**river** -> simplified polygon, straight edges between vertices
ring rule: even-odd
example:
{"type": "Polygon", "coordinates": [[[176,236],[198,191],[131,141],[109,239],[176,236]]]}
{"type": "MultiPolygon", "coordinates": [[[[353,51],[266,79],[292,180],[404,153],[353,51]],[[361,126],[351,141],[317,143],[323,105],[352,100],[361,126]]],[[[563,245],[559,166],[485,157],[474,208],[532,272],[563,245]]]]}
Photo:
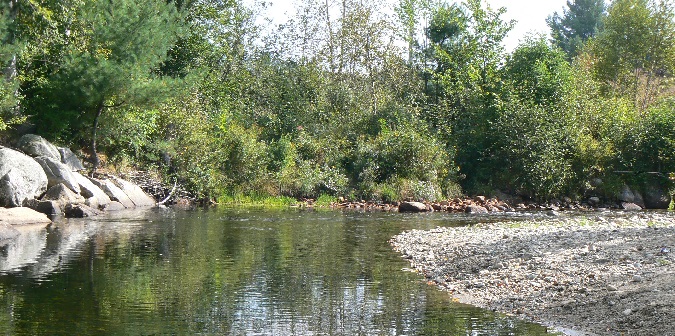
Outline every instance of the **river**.
{"type": "Polygon", "coordinates": [[[495,217],[469,217],[444,213],[423,214],[373,213],[330,211],[227,209],[176,211],[169,209],[149,209],[145,211],[129,211],[87,220],[62,219],[47,227],[24,227],[18,239],[0,248],[0,334],[15,335],[394,335],[546,335],[555,333],[543,326],[454,302],[448,294],[426,284],[422,276],[406,270],[409,265],[387,243],[391,237],[407,229],[429,229],[441,226],[463,225],[480,220],[495,220],[495,217]]]}

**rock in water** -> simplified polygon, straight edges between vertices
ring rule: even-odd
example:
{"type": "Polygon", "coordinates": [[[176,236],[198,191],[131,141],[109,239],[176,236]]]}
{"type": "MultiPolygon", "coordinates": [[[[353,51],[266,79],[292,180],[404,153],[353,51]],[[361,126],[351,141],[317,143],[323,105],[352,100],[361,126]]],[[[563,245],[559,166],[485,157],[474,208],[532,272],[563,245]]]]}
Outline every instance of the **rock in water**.
{"type": "Polygon", "coordinates": [[[7,148],[0,148],[0,206],[15,207],[20,207],[27,201],[38,197],[47,190],[48,180],[44,171],[40,165],[32,158],[20,152],[7,148]]]}
{"type": "Polygon", "coordinates": [[[76,193],[79,194],[81,190],[73,172],[64,164],[49,157],[42,156],[35,159],[42,167],[48,178],[48,186],[52,187],[62,183],[67,187],[76,193]]]}
{"type": "Polygon", "coordinates": [[[45,139],[40,136],[32,134],[26,134],[20,138],[17,144],[18,148],[25,153],[33,157],[38,157],[43,156],[48,157],[54,160],[61,161],[61,155],[57,147],[45,139]]]}
{"type": "Polygon", "coordinates": [[[88,178],[84,176],[79,173],[75,172],[73,174],[80,187],[81,191],[81,195],[88,199],[95,198],[99,206],[104,206],[111,202],[110,198],[101,188],[96,185],[88,178]]]}
{"type": "Polygon", "coordinates": [[[107,194],[112,201],[116,201],[122,204],[126,208],[134,208],[135,204],[125,193],[110,180],[99,180],[91,178],[90,180],[97,186],[107,194]]]}
{"type": "Polygon", "coordinates": [[[129,197],[136,207],[148,207],[156,205],[156,201],[145,193],[140,187],[135,184],[117,177],[113,177],[112,180],[114,184],[118,187],[129,197]]]}
{"type": "Polygon", "coordinates": [[[14,225],[42,224],[48,224],[52,222],[46,215],[31,209],[22,207],[20,208],[14,208],[8,209],[4,208],[0,208],[0,218],[2,222],[7,224],[14,225]]]}
{"type": "Polygon", "coordinates": [[[487,208],[480,206],[474,205],[470,205],[466,207],[465,211],[466,213],[477,214],[487,214],[488,212],[487,208]]]}
{"type": "Polygon", "coordinates": [[[70,168],[74,172],[85,170],[85,169],[81,162],[73,152],[69,148],[65,148],[59,147],[58,150],[61,156],[61,162],[70,168]]]}
{"type": "Polygon", "coordinates": [[[411,212],[416,213],[423,212],[427,212],[428,210],[427,206],[423,203],[417,202],[402,202],[399,206],[399,212],[411,212]]]}
{"type": "Polygon", "coordinates": [[[79,218],[92,217],[97,216],[101,214],[101,212],[97,210],[87,206],[83,204],[69,204],[64,208],[64,212],[67,218],[79,218]]]}
{"type": "Polygon", "coordinates": [[[86,202],[83,196],[76,194],[63,184],[62,183],[52,187],[51,187],[43,197],[42,200],[47,201],[56,201],[63,206],[70,204],[78,204],[86,202]]]}
{"type": "Polygon", "coordinates": [[[623,202],[621,205],[622,209],[629,211],[638,211],[642,210],[642,207],[634,203],[623,202]]]}

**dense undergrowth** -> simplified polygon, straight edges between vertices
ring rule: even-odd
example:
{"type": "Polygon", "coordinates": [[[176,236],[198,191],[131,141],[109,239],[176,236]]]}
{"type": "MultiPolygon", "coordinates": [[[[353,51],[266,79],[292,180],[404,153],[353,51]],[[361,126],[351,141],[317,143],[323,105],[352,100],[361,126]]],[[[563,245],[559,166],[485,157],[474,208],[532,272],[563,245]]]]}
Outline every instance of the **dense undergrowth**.
{"type": "Polygon", "coordinates": [[[540,35],[527,38],[511,53],[506,53],[501,43],[513,24],[502,20],[503,10],[493,10],[476,0],[457,5],[401,0],[394,20],[377,15],[376,5],[345,0],[342,12],[327,22],[323,3],[303,1],[292,21],[265,34],[256,23],[255,13],[238,2],[201,1],[168,3],[156,0],[108,2],[95,2],[109,14],[104,20],[78,1],[50,2],[4,9],[0,29],[5,43],[0,51],[4,63],[17,72],[0,89],[5,140],[26,117],[39,133],[62,144],[90,152],[93,136],[108,165],[159,171],[169,181],[176,180],[201,197],[233,204],[267,203],[285,205],[298,198],[317,198],[326,204],[338,198],[392,201],[404,199],[436,200],[474,193],[489,194],[496,190],[542,200],[565,196],[580,198],[599,191],[593,180],[603,179],[604,194],[613,194],[626,183],[639,189],[649,178],[668,185],[668,174],[675,171],[675,103],[672,80],[675,63],[675,29],[673,5],[663,1],[615,0],[590,39],[565,52],[540,35]],[[157,14],[152,20],[141,15],[150,8],[157,14]],[[402,49],[392,38],[409,44],[402,49]],[[97,132],[92,134],[92,123],[97,121],[97,132]],[[626,30],[635,38],[626,42],[626,30]],[[427,17],[428,27],[419,25],[427,17]]]}

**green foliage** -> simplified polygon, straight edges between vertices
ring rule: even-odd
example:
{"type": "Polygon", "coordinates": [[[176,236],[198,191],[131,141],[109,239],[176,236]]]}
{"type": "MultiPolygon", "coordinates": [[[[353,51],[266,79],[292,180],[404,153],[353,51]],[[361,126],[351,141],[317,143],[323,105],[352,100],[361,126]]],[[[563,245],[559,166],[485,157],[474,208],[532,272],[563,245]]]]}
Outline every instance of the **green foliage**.
{"type": "Polygon", "coordinates": [[[589,49],[595,59],[595,72],[598,79],[605,84],[605,91],[616,96],[630,97],[638,111],[642,112],[657,102],[666,87],[670,86],[669,78],[675,71],[675,7],[671,2],[651,0],[616,0],[610,5],[604,29],[591,44],[589,49]]]}
{"type": "Polygon", "coordinates": [[[576,57],[585,42],[596,35],[602,28],[605,15],[606,6],[604,0],[567,0],[567,9],[563,9],[562,16],[557,12],[547,18],[547,23],[551,30],[552,41],[566,53],[569,58],[576,57]]]}
{"type": "Polygon", "coordinates": [[[45,77],[35,81],[32,89],[40,93],[29,96],[29,107],[36,112],[40,132],[70,138],[78,131],[91,130],[91,124],[102,110],[126,106],[141,107],[151,106],[167,94],[168,83],[157,78],[152,73],[166,57],[166,53],[174,43],[178,27],[178,18],[174,4],[156,0],[110,2],[102,0],[82,4],[72,9],[74,13],[69,28],[73,30],[63,37],[63,45],[55,44],[49,52],[58,58],[58,65],[48,71],[45,77]]]}
{"type": "Polygon", "coordinates": [[[571,69],[561,51],[550,47],[543,37],[527,39],[519,45],[509,57],[503,69],[505,81],[509,81],[508,94],[514,94],[521,100],[525,100],[540,106],[557,106],[562,104],[565,93],[571,83],[571,69]]]}

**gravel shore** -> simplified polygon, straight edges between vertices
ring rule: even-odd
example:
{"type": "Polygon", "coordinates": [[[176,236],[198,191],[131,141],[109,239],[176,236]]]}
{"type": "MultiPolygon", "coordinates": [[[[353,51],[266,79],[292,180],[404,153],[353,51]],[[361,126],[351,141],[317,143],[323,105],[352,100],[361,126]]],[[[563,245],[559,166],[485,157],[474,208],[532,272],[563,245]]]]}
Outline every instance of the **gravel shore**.
{"type": "Polygon", "coordinates": [[[640,213],[618,217],[592,215],[561,219],[491,223],[459,228],[438,228],[430,231],[414,230],[402,233],[391,240],[391,244],[430,282],[449,292],[462,302],[512,315],[551,326],[575,335],[675,335],[675,272],[674,257],[671,248],[675,247],[675,216],[664,213],[640,213]]]}

